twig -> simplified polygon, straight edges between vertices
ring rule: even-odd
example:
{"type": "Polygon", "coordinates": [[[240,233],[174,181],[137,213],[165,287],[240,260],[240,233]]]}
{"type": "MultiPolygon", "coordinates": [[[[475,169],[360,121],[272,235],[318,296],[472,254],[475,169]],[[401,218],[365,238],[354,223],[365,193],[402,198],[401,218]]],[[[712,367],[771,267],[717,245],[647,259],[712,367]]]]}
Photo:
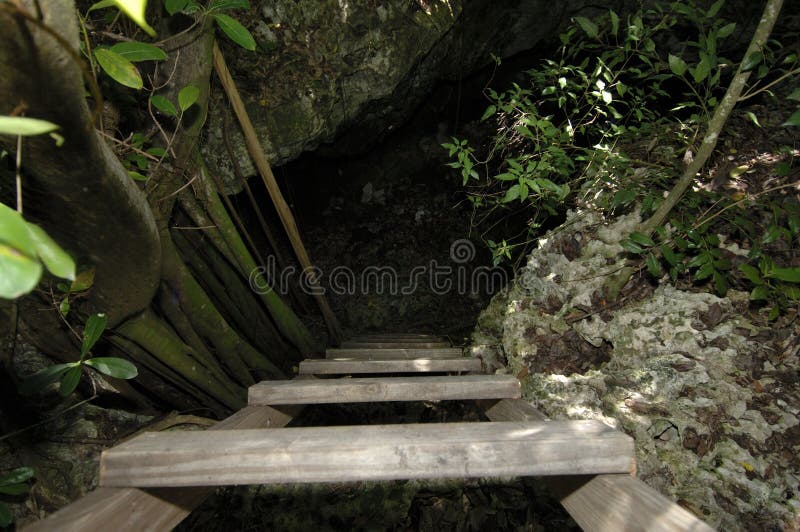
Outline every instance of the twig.
{"type": "Polygon", "coordinates": [[[775,80],[755,91],[755,86],[748,92],[742,96],[738,97],[738,102],[742,102],[759,94],[778,84],[787,78],[796,74],[800,73],[800,68],[787,72],[775,80]]]}
{"type": "Polygon", "coordinates": [[[0,436],[0,442],[18,435],[32,429],[51,422],[63,416],[63,414],[81,406],[97,398],[97,394],[93,396],[64,409],[53,415],[41,421],[5,435],[0,436]]]}
{"type": "Polygon", "coordinates": [[[17,142],[16,165],[16,172],[15,176],[16,184],[17,206],[17,212],[22,214],[23,210],[22,183],[21,171],[22,159],[22,135],[18,135],[17,142]]]}

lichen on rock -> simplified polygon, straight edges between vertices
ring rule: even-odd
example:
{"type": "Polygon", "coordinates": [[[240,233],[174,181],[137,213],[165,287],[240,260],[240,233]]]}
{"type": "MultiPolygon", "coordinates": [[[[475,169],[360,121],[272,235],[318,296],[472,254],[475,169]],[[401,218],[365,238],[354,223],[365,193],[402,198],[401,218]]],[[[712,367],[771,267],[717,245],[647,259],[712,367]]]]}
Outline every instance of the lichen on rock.
{"type": "Polygon", "coordinates": [[[797,392],[798,330],[769,330],[751,323],[743,314],[748,304],[748,294],[731,290],[725,298],[663,284],[654,288],[643,278],[636,283],[642,287],[613,305],[602,300],[603,281],[625,264],[618,242],[632,231],[639,220],[637,212],[608,221],[594,211],[571,212],[565,224],[543,237],[512,285],[496,297],[480,317],[473,339],[473,354],[483,357],[490,370],[506,367],[515,374],[522,372],[524,397],[552,419],[598,419],[635,437],[639,477],[720,529],[793,529],[800,525],[798,491],[800,397],[797,392]],[[594,356],[598,350],[605,350],[604,356],[594,356]]]}

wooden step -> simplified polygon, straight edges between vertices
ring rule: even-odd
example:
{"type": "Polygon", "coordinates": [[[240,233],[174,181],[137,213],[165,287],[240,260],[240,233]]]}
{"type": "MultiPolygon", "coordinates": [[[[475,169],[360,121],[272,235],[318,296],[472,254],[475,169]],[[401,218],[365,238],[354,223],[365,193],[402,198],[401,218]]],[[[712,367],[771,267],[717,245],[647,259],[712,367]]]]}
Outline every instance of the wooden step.
{"type": "Polygon", "coordinates": [[[421,338],[435,338],[436,336],[431,334],[423,333],[367,333],[365,334],[360,334],[354,338],[421,338]]]}
{"type": "Polygon", "coordinates": [[[554,475],[587,475],[607,473],[630,473],[634,466],[633,439],[597,421],[575,421],[421,424],[238,430],[223,431],[146,433],[102,453],[99,485],[107,487],[166,487],[391,480],[396,479],[539,476],[554,475]]]}
{"type": "Polygon", "coordinates": [[[417,337],[411,336],[360,336],[358,337],[350,338],[344,341],[355,342],[397,342],[416,343],[439,342],[447,341],[446,339],[436,336],[421,336],[417,337]]]}
{"type": "Polygon", "coordinates": [[[394,341],[376,341],[372,342],[362,341],[346,341],[341,343],[341,348],[356,349],[373,349],[396,348],[410,348],[414,349],[431,348],[447,348],[452,345],[447,342],[413,342],[396,340],[394,341]]]}
{"type": "Polygon", "coordinates": [[[398,377],[264,381],[249,387],[249,405],[319,404],[337,403],[449,400],[520,398],[520,383],[513,375],[462,375],[461,376],[423,377],[398,377]]]}
{"type": "Polygon", "coordinates": [[[347,374],[402,373],[453,372],[480,372],[482,368],[480,359],[469,357],[453,357],[455,358],[431,359],[376,360],[345,359],[308,359],[300,362],[299,373],[305,375],[311,374],[324,375],[347,374]]]}
{"type": "Polygon", "coordinates": [[[326,358],[349,358],[369,360],[403,359],[426,358],[450,358],[463,356],[463,350],[460,348],[424,348],[420,349],[410,348],[361,349],[359,348],[330,348],[326,350],[326,358]]]}

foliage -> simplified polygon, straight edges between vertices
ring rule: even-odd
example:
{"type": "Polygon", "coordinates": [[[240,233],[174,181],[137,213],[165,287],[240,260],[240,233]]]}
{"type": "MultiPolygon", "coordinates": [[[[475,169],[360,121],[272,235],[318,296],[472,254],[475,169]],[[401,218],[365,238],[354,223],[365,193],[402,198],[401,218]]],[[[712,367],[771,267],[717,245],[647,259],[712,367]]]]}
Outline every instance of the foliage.
{"type": "Polygon", "coordinates": [[[138,374],[136,367],[126,360],[115,357],[99,357],[87,358],[91,350],[106,328],[107,318],[105,314],[96,314],[89,317],[84,328],[80,357],[76,362],[55,365],[44,369],[28,377],[21,383],[19,388],[21,393],[28,394],[40,392],[52,383],[60,381],[59,391],[63,397],[72,393],[79,383],[83,367],[88,366],[102,373],[115,378],[126,379],[134,379],[138,374]]]}
{"type": "MultiPolygon", "coordinates": [[[[782,125],[787,126],[791,126],[800,127],[800,104],[799,107],[782,125]]],[[[800,87],[794,89],[792,93],[786,98],[796,101],[800,103],[800,87]]]]}
{"type": "MultiPolygon", "coordinates": [[[[21,214],[0,202],[0,271],[4,272],[0,279],[0,298],[13,299],[32,291],[38,283],[45,269],[55,276],[71,280],[75,278],[75,262],[40,226],[26,221],[21,214]]],[[[58,129],[57,125],[44,120],[24,117],[0,116],[0,133],[20,136],[19,137],[52,133],[58,129]]]]}
{"type": "MultiPolygon", "coordinates": [[[[503,92],[485,91],[490,103],[481,120],[494,119],[498,130],[488,149],[476,148],[463,138],[443,144],[452,161],[449,166],[459,171],[478,216],[478,226],[487,228],[484,236],[496,263],[513,258],[511,251],[522,252],[547,219],[582,201],[613,212],[639,204],[644,217],[655,211],[664,197],[658,191],[670,187],[682,170],[673,162],[682,150],[689,159],[700,132],[718,104],[727,80],[726,73],[734,71],[736,65],[724,56],[725,42],[739,30],[738,25],[719,16],[725,0],[718,0],[709,7],[700,7],[692,1],[658,2],[623,19],[612,10],[594,20],[575,16],[573,25],[561,37],[561,58],[545,60],[526,73],[526,84],[514,84],[503,92]],[[526,230],[514,236],[486,237],[490,230],[521,210],[527,217],[526,230]],[[674,33],[697,35],[678,47],[670,37],[674,33]],[[645,153],[646,161],[629,153],[645,153]],[[645,148],[641,139],[653,139],[645,148]]],[[[636,231],[622,243],[625,250],[637,257],[650,274],[659,278],[666,270],[673,282],[686,276],[698,283],[710,282],[720,295],[747,279],[754,285],[753,299],[772,301],[772,319],[796,301],[795,269],[778,268],[766,258],[768,242],[752,232],[744,238],[751,262],[758,264],[759,275],[739,276],[742,271],[721,244],[718,231],[736,232],[743,224],[753,226],[766,209],[781,212],[797,207],[793,199],[778,207],[768,194],[741,202],[737,211],[730,207],[740,201],[714,193],[703,193],[686,198],[669,224],[657,228],[653,236],[636,231]]],[[[752,86],[742,99],[750,98],[799,73],[797,55],[773,39],[761,52],[743,58],[742,69],[751,71],[752,86]]],[[[780,231],[790,249],[794,244],[789,221],[780,231]]],[[[793,125],[800,120],[800,110],[783,125],[793,125]]],[[[757,116],[750,111],[747,116],[760,128],[757,116]]],[[[797,89],[789,98],[800,99],[797,89]]]]}
{"type": "Polygon", "coordinates": [[[206,15],[213,17],[216,24],[228,38],[240,46],[250,51],[254,51],[257,46],[252,35],[239,21],[223,12],[234,9],[250,9],[249,0],[212,0],[205,11],[196,0],[164,0],[165,9],[171,16],[177,13],[192,14],[203,11],[206,15]]]}
{"type": "Polygon", "coordinates": [[[90,7],[89,11],[111,7],[115,7],[124,13],[149,35],[152,37],[156,37],[156,31],[145,21],[145,13],[147,4],[147,0],[101,0],[90,7]]]}
{"type": "MultiPolygon", "coordinates": [[[[0,494],[10,496],[16,496],[26,494],[30,488],[27,481],[34,477],[34,470],[29,467],[20,467],[0,476],[0,494]]],[[[14,517],[11,510],[5,502],[0,501],[0,527],[6,527],[13,523],[14,517]]]]}

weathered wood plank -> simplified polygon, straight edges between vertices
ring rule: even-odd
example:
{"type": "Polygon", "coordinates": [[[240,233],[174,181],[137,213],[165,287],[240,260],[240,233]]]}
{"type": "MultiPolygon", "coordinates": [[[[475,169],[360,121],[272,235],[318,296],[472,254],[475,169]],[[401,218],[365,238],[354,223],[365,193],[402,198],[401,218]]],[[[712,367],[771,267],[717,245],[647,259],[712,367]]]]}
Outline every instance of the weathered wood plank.
{"type": "Polygon", "coordinates": [[[135,486],[144,487],[328,482],[424,478],[447,478],[497,476],[532,476],[626,472],[634,462],[632,438],[597,421],[566,421],[562,422],[462,423],[293,428],[286,429],[182,433],[174,432],[144,434],[102,454],[99,483],[104,486],[135,486]]]}
{"type": "MultiPolygon", "coordinates": [[[[587,532],[605,532],[611,530],[621,530],[635,532],[663,531],[676,532],[683,531],[708,532],[714,530],[697,517],[630,474],[601,474],[581,477],[548,477],[544,480],[576,522],[587,532]]],[[[478,402],[491,421],[518,421],[547,418],[527,402],[520,399],[478,402]]],[[[635,463],[631,463],[631,472],[635,471],[635,463]]]]}
{"type": "Polygon", "coordinates": [[[432,334],[422,333],[369,333],[367,334],[362,334],[355,337],[352,339],[371,338],[421,338],[426,339],[435,338],[439,338],[432,334]]]}
{"type": "Polygon", "coordinates": [[[424,349],[404,348],[370,349],[354,349],[330,348],[326,350],[326,358],[358,358],[368,360],[402,359],[417,358],[449,358],[463,356],[463,352],[461,348],[428,348],[424,349]]]}
{"type": "Polygon", "coordinates": [[[545,421],[548,419],[544,415],[527,402],[519,399],[503,399],[498,401],[486,400],[482,401],[478,401],[478,406],[483,409],[487,417],[493,421],[545,421]]]}
{"type": "Polygon", "coordinates": [[[606,474],[594,476],[580,484],[570,492],[561,496],[561,503],[585,531],[599,531],[618,530],[648,532],[656,531],[671,532],[687,531],[700,532],[710,532],[714,529],[685,509],[664,496],[643,482],[629,475],[615,474],[606,474]]]}
{"type": "MultiPolygon", "coordinates": [[[[117,532],[161,531],[172,529],[184,519],[213,492],[213,488],[198,487],[174,489],[169,488],[149,489],[127,488],[99,488],[47,517],[25,528],[25,532],[47,532],[55,530],[62,532],[104,532],[110,530],[117,532]]],[[[303,408],[297,406],[283,407],[279,410],[266,406],[248,406],[207,430],[226,430],[285,426],[303,408]]]]}
{"type": "Polygon", "coordinates": [[[294,380],[290,381],[264,381],[249,387],[248,399],[249,405],[280,405],[404,401],[451,400],[461,400],[495,398],[518,398],[520,394],[520,382],[512,375],[461,375],[457,376],[401,377],[294,380]]]}
{"type": "Polygon", "coordinates": [[[433,336],[427,337],[413,337],[391,336],[375,336],[371,337],[359,337],[348,339],[347,342],[401,342],[416,343],[439,342],[446,342],[447,340],[442,338],[433,336]]]}
{"type": "Polygon", "coordinates": [[[374,349],[397,348],[409,348],[413,349],[434,348],[446,348],[452,345],[447,342],[412,342],[405,340],[382,340],[380,341],[347,341],[342,343],[340,347],[348,349],[374,349]]]}
{"type": "Polygon", "coordinates": [[[378,360],[341,359],[309,359],[299,362],[299,374],[335,375],[340,374],[411,373],[442,372],[480,372],[482,368],[480,359],[469,357],[456,357],[458,358],[432,359],[378,360]]]}

